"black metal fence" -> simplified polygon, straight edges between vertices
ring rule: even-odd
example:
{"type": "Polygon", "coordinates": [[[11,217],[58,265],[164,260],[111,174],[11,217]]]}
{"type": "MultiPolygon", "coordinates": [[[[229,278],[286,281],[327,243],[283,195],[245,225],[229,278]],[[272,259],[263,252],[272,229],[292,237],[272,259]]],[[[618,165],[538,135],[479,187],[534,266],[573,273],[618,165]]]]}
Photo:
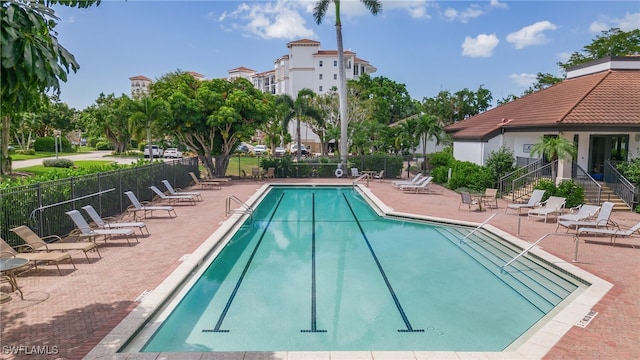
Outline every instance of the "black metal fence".
{"type": "Polygon", "coordinates": [[[166,162],[158,162],[141,166],[34,184],[0,190],[0,236],[12,246],[21,245],[22,241],[9,230],[20,225],[27,225],[42,237],[50,235],[65,235],[73,230],[74,224],[65,212],[90,204],[104,217],[123,213],[130,204],[124,192],[133,191],[141,202],[153,200],[153,193],[148,187],[154,185],[163,189],[162,180],[168,180],[174,187],[183,188],[189,186],[192,181],[188,173],[191,171],[198,174],[198,159],[194,157],[166,162]]]}

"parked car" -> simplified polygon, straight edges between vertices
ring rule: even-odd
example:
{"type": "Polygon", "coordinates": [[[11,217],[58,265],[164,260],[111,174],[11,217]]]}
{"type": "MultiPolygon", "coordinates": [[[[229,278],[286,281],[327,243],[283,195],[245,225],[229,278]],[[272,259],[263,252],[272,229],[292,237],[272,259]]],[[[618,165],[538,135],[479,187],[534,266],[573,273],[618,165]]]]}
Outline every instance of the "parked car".
{"type": "Polygon", "coordinates": [[[236,147],[235,151],[241,153],[247,153],[249,151],[249,147],[245,144],[241,144],[236,147]]]}
{"type": "Polygon", "coordinates": [[[180,151],[176,148],[167,148],[164,152],[164,157],[167,158],[182,158],[182,152],[180,151]]]}
{"type": "Polygon", "coordinates": [[[276,147],[275,150],[275,156],[283,156],[286,152],[285,148],[283,147],[276,147]]]}
{"type": "MultiPolygon", "coordinates": [[[[159,158],[163,156],[163,150],[157,145],[152,145],[151,156],[154,158],[159,158]]],[[[149,153],[149,149],[148,145],[145,145],[143,155],[144,153],[144,158],[148,158],[150,157],[149,153]]]]}
{"type": "Polygon", "coordinates": [[[268,153],[268,149],[266,145],[255,145],[253,149],[253,153],[256,155],[262,155],[266,153],[268,153]]]}
{"type": "MultiPolygon", "coordinates": [[[[296,156],[297,154],[297,144],[292,144],[290,148],[290,152],[292,156],[296,156]]],[[[304,144],[302,144],[301,147],[300,151],[302,156],[307,156],[309,152],[304,144]]]]}

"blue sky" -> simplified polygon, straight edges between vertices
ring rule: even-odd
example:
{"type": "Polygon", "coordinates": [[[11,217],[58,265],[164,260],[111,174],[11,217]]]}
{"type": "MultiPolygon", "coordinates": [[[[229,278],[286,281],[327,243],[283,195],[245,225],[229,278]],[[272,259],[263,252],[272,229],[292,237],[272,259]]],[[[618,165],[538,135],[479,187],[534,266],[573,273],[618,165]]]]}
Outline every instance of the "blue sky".
{"type": "MultiPolygon", "coordinates": [[[[383,10],[376,16],[371,15],[358,0],[342,0],[342,14],[344,47],[356,52],[357,56],[368,61],[379,70],[372,76],[383,76],[406,86],[412,98],[434,97],[441,89],[453,92],[466,88],[475,91],[482,85],[491,91],[495,101],[511,94],[519,95],[534,82],[538,72],[562,76],[556,62],[565,61],[572,52],[581,50],[603,31],[615,27],[628,31],[640,27],[640,1],[406,1],[382,0],[383,10]]],[[[287,53],[286,42],[306,38],[320,41],[322,50],[336,50],[335,24],[332,10],[320,26],[315,23],[312,16],[314,1],[183,1],[103,0],[100,6],[87,9],[54,7],[60,22],[56,29],[60,43],[73,54],[80,65],[79,72],[69,74],[69,80],[61,86],[61,99],[72,107],[82,109],[94,103],[100,93],[130,94],[130,76],[143,75],[155,80],[165,74],[176,70],[193,71],[203,74],[207,79],[226,77],[228,70],[242,66],[261,72],[273,69],[273,60],[287,53]]]]}

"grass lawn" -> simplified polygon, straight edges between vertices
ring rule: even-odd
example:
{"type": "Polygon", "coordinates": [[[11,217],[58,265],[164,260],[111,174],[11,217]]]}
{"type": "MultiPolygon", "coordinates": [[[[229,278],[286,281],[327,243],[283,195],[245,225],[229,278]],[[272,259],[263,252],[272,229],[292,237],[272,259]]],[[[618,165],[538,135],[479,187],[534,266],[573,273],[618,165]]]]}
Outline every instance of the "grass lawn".
{"type": "MultiPolygon", "coordinates": [[[[249,175],[251,175],[251,169],[256,167],[260,167],[259,164],[260,159],[258,157],[240,156],[242,157],[234,156],[230,160],[226,172],[225,176],[241,176],[243,169],[249,175]]],[[[203,167],[201,170],[206,173],[206,171],[203,167]]]]}
{"type": "MultiPolygon", "coordinates": [[[[33,176],[43,175],[44,174],[61,170],[65,170],[62,168],[50,167],[46,167],[43,165],[38,165],[19,169],[20,172],[23,172],[33,174],[33,176]]],[[[74,166],[78,168],[83,168],[95,166],[106,165],[114,162],[113,161],[107,160],[79,160],[74,162],[74,166]]]]}

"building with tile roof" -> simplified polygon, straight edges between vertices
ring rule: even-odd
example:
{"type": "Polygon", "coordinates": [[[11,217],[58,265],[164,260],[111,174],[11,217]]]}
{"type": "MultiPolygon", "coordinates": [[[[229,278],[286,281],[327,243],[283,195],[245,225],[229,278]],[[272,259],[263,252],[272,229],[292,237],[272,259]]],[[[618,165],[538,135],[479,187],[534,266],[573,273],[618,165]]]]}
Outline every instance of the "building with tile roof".
{"type": "MultiPolygon", "coordinates": [[[[538,91],[446,127],[444,131],[453,137],[453,154],[456,159],[484,165],[491,152],[497,150],[503,145],[512,150],[516,157],[531,158],[530,148],[545,136],[560,136],[576,144],[578,150],[576,164],[591,174],[601,173],[604,162],[609,160],[624,161],[640,157],[640,56],[625,56],[600,59],[568,69],[565,80],[548,88],[538,91]]],[[[560,160],[558,168],[558,179],[571,178],[572,162],[568,160],[560,160]]]]}

